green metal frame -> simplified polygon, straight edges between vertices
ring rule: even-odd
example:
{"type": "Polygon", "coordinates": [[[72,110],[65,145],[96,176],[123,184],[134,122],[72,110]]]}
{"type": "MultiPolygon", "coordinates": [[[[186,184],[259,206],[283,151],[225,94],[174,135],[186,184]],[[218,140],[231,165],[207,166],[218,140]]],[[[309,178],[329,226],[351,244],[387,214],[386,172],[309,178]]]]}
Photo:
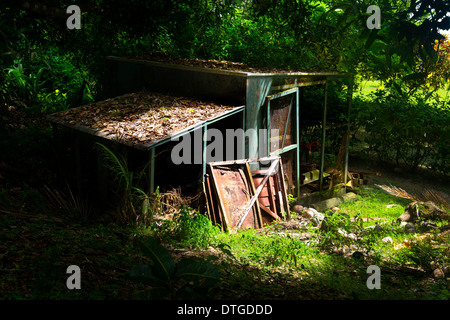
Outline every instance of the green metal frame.
{"type": "Polygon", "coordinates": [[[325,157],[325,151],[326,135],[326,131],[327,109],[328,87],[328,80],[325,84],[324,91],[324,99],[322,115],[322,129],[321,150],[321,157],[319,179],[319,190],[322,190],[323,184],[324,163],[325,157]]]}
{"type": "MultiPolygon", "coordinates": [[[[258,129],[265,128],[264,122],[264,106],[265,100],[271,93],[289,89],[296,90],[300,87],[316,85],[325,85],[329,81],[353,80],[353,75],[348,73],[332,72],[273,72],[265,73],[250,71],[234,71],[203,68],[199,66],[187,66],[155,61],[147,61],[128,58],[110,56],[106,58],[111,65],[110,69],[117,74],[112,78],[111,89],[112,94],[136,91],[142,87],[142,81],[146,82],[145,87],[152,90],[165,92],[169,91],[181,96],[188,94],[210,100],[224,99],[238,105],[245,104],[244,129],[255,129],[249,137],[249,142],[258,140],[258,129]]],[[[259,143],[245,143],[245,158],[256,158],[264,156],[266,146],[262,146],[264,150],[260,150],[259,143]]],[[[144,146],[143,150],[149,150],[154,146],[144,146]]],[[[300,161],[300,151],[297,147],[297,157],[300,161]]],[[[351,97],[349,93],[349,111],[351,106],[351,97]]],[[[298,181],[300,181],[300,169],[298,172],[298,181]]],[[[285,152],[289,150],[283,148],[280,152],[285,152]]],[[[348,147],[345,155],[348,157],[348,147]]],[[[346,162],[344,169],[348,170],[346,162]]],[[[297,107],[299,101],[297,96],[297,107]]]]}
{"type": "MultiPolygon", "coordinates": [[[[154,180],[155,174],[155,151],[156,147],[160,146],[170,141],[175,138],[188,134],[200,128],[203,132],[202,155],[202,176],[204,180],[206,172],[206,163],[207,129],[208,125],[212,124],[225,118],[232,115],[242,112],[242,120],[244,123],[245,115],[245,107],[243,106],[232,111],[215,118],[208,121],[205,121],[197,125],[195,125],[172,136],[164,139],[148,146],[148,150],[150,154],[149,173],[149,192],[152,193],[155,191],[155,184],[154,180]]],[[[245,149],[245,140],[244,141],[243,145],[245,149]]]]}
{"type": "Polygon", "coordinates": [[[299,86],[291,89],[278,93],[271,95],[267,97],[267,107],[266,112],[267,130],[268,134],[267,139],[267,153],[269,156],[278,155],[294,150],[296,150],[296,178],[295,185],[296,191],[299,196],[300,184],[300,159],[299,136],[299,86]],[[288,124],[292,113],[293,103],[293,99],[292,99],[289,107],[288,116],[285,126],[284,131],[283,140],[281,149],[271,152],[270,147],[270,139],[271,135],[270,126],[270,101],[285,96],[290,95],[295,94],[296,103],[295,104],[295,118],[296,134],[295,143],[290,145],[286,147],[284,146],[285,138],[287,131],[288,124]]]}
{"type": "MultiPolygon", "coordinates": [[[[269,156],[274,155],[278,155],[292,150],[296,150],[296,184],[297,192],[299,191],[301,186],[300,179],[301,174],[300,169],[300,149],[299,145],[300,141],[299,124],[299,111],[300,109],[299,94],[300,87],[310,85],[324,85],[324,90],[322,114],[322,126],[321,149],[321,155],[319,175],[319,190],[322,190],[324,174],[325,152],[327,118],[329,81],[338,81],[344,79],[349,79],[349,82],[347,94],[347,104],[348,108],[347,113],[347,133],[345,151],[344,176],[344,185],[347,186],[349,147],[349,140],[350,118],[352,100],[353,84],[353,77],[345,76],[327,76],[325,80],[308,83],[296,84],[297,86],[281,92],[267,96],[266,119],[267,123],[266,126],[268,130],[267,153],[269,156]],[[294,93],[296,94],[296,108],[295,112],[296,130],[296,143],[286,147],[284,145],[284,141],[286,133],[287,127],[285,127],[282,148],[270,153],[270,102],[275,99],[294,93]]],[[[291,114],[291,109],[289,109],[288,120],[291,114]]],[[[290,106],[292,109],[292,101],[290,106]]]]}
{"type": "MultiPolygon", "coordinates": [[[[154,182],[156,148],[164,144],[173,138],[187,134],[195,130],[202,130],[204,137],[202,149],[203,174],[206,170],[206,137],[208,125],[234,113],[242,112],[242,129],[256,129],[249,138],[249,141],[257,137],[260,128],[264,128],[264,102],[268,101],[268,108],[270,108],[270,101],[284,95],[296,93],[296,109],[295,115],[297,128],[295,136],[295,144],[285,147],[283,138],[282,148],[270,154],[270,130],[267,143],[267,155],[284,153],[289,151],[296,150],[297,194],[300,189],[300,173],[299,91],[301,87],[316,85],[324,85],[328,91],[328,81],[336,81],[349,80],[348,99],[348,114],[350,114],[352,98],[353,75],[334,72],[287,72],[266,73],[225,71],[196,67],[181,66],[156,62],[147,62],[125,58],[113,57],[107,57],[108,61],[113,65],[111,69],[118,74],[112,78],[111,93],[115,95],[119,93],[134,92],[141,89],[144,81],[147,89],[164,92],[168,90],[181,96],[185,94],[194,95],[208,100],[223,99],[227,101],[233,101],[232,105],[245,105],[212,121],[199,124],[189,128],[167,139],[156,141],[146,145],[136,145],[132,143],[121,142],[126,146],[147,152],[149,156],[150,190],[154,192],[154,182]],[[272,95],[270,93],[286,90],[272,95]]],[[[265,156],[258,143],[246,143],[244,134],[244,141],[243,145],[245,158],[257,158],[265,156]]],[[[48,117],[53,122],[104,139],[110,139],[106,134],[80,126],[74,127],[67,123],[58,122],[57,118],[48,117]]],[[[322,141],[326,140],[326,120],[327,98],[325,94],[322,134],[322,141]]],[[[347,182],[348,162],[348,146],[349,142],[347,129],[347,138],[345,156],[345,182],[347,182]]],[[[270,112],[267,112],[267,127],[270,128],[270,112]]],[[[79,160],[79,149],[74,160],[79,160]]],[[[321,168],[323,174],[323,163],[322,159],[321,168]]],[[[81,168],[76,168],[78,175],[81,168]]],[[[321,149],[324,151],[324,142],[321,149]]],[[[319,182],[322,186],[322,177],[319,182]]],[[[293,117],[293,112],[288,115],[293,117]]]]}
{"type": "Polygon", "coordinates": [[[349,82],[349,85],[347,95],[347,108],[348,106],[347,113],[347,131],[345,155],[344,172],[344,183],[346,190],[347,188],[348,165],[349,153],[349,145],[350,123],[350,117],[352,105],[352,98],[353,88],[354,78],[352,77],[349,82]]]}
{"type": "MultiPolygon", "coordinates": [[[[295,150],[296,154],[296,178],[295,187],[298,194],[301,186],[300,179],[301,174],[300,167],[300,150],[299,115],[300,105],[299,98],[300,88],[305,85],[299,85],[295,87],[266,97],[266,126],[268,134],[267,137],[267,156],[280,155],[290,151],[295,150]],[[275,99],[291,94],[295,94],[295,122],[296,126],[295,135],[295,143],[286,147],[284,146],[287,127],[288,122],[292,114],[293,101],[291,101],[288,117],[284,131],[282,148],[270,153],[270,102],[275,99]]],[[[150,156],[150,192],[154,192],[155,148],[167,142],[171,139],[184,135],[201,128],[203,132],[202,159],[202,164],[203,180],[206,173],[206,163],[207,129],[208,125],[234,114],[241,112],[242,128],[245,132],[247,122],[246,108],[242,107],[224,115],[198,125],[181,132],[174,136],[149,146],[150,156]]],[[[320,84],[324,84],[324,95],[322,119],[321,160],[319,178],[319,190],[323,188],[324,165],[325,150],[328,95],[328,82],[341,80],[343,77],[334,77],[332,76],[319,83],[314,83],[315,85],[320,84]]],[[[347,184],[348,163],[349,149],[349,132],[347,131],[344,171],[344,183],[347,184]]],[[[353,82],[353,77],[344,77],[350,79],[348,89],[347,103],[348,105],[348,112],[347,116],[349,117],[351,111],[353,82]]],[[[243,149],[245,157],[249,156],[246,152],[245,136],[244,134],[243,149]]],[[[350,127],[349,119],[346,126],[350,127]]]]}

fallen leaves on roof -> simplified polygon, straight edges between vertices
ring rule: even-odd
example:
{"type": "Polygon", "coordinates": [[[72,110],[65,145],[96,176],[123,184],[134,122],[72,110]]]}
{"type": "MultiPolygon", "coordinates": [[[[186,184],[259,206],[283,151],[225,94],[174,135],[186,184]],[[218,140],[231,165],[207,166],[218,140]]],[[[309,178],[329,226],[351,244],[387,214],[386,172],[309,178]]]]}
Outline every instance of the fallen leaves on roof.
{"type": "Polygon", "coordinates": [[[182,97],[174,97],[150,92],[143,91],[135,93],[127,94],[88,105],[71,109],[51,115],[49,120],[75,128],[85,127],[104,137],[126,141],[133,144],[145,144],[169,137],[179,131],[205,121],[210,120],[222,114],[235,108],[237,106],[229,106],[182,97]]]}

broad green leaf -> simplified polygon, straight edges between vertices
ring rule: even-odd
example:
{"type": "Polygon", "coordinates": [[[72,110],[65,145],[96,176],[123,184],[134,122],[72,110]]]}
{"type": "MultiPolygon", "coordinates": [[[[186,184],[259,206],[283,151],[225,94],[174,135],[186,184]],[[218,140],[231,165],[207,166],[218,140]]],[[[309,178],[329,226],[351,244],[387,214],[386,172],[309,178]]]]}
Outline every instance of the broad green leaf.
{"type": "Polygon", "coordinates": [[[209,285],[214,283],[220,280],[220,274],[216,266],[211,263],[204,260],[199,259],[195,258],[184,258],[177,263],[176,273],[176,277],[188,281],[192,281],[197,284],[203,280],[203,285],[209,285]]]}
{"type": "Polygon", "coordinates": [[[138,244],[145,256],[147,256],[153,263],[153,271],[156,276],[161,278],[168,283],[172,281],[174,276],[175,264],[170,254],[166,248],[160,244],[159,244],[158,240],[152,237],[148,237],[145,242],[137,239],[138,244]]]}
{"type": "Polygon", "coordinates": [[[139,282],[150,285],[164,284],[166,283],[159,278],[160,277],[155,276],[155,274],[153,271],[152,266],[150,266],[145,264],[143,265],[136,265],[131,268],[128,273],[131,279],[137,282],[139,282]]]}

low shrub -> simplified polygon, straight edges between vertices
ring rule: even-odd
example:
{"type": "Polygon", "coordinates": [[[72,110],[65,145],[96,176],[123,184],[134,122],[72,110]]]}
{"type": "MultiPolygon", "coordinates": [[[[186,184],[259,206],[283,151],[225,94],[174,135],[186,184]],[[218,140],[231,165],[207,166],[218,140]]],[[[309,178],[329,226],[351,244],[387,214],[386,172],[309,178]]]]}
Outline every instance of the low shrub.
{"type": "Polygon", "coordinates": [[[207,248],[208,246],[216,244],[217,237],[220,232],[219,227],[213,225],[207,216],[203,215],[189,207],[182,205],[179,211],[174,214],[172,220],[163,220],[163,221],[156,231],[158,237],[169,241],[171,240],[179,243],[183,246],[192,248],[203,249],[207,248]]]}
{"type": "Polygon", "coordinates": [[[356,98],[354,105],[354,114],[358,126],[365,131],[364,141],[367,145],[367,152],[374,154],[381,160],[394,162],[398,165],[403,165],[413,170],[423,165],[442,174],[448,174],[450,167],[450,132],[448,124],[450,120],[450,106],[438,100],[432,100],[417,92],[408,96],[388,91],[378,90],[367,98],[356,98]]]}

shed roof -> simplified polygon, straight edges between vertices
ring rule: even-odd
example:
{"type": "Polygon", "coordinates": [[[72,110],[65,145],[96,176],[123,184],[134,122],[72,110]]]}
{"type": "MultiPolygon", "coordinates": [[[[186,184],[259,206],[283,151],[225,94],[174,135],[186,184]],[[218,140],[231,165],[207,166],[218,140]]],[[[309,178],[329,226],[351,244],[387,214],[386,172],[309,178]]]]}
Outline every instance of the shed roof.
{"type": "Polygon", "coordinates": [[[227,74],[246,77],[271,76],[278,77],[276,76],[317,77],[349,77],[350,74],[331,71],[305,70],[293,69],[287,69],[264,67],[254,67],[243,63],[220,60],[193,59],[160,57],[150,56],[131,56],[123,57],[109,56],[107,59],[119,61],[132,61],[148,65],[164,65],[164,67],[171,67],[175,69],[179,69],[190,70],[200,72],[205,72],[223,74],[227,74]]]}
{"type": "Polygon", "coordinates": [[[166,142],[175,137],[186,133],[202,126],[243,110],[245,106],[236,106],[224,105],[190,98],[176,97],[144,91],[124,95],[87,105],[55,113],[48,116],[49,121],[110,140],[117,140],[126,145],[143,150],[148,150],[166,142]]]}

